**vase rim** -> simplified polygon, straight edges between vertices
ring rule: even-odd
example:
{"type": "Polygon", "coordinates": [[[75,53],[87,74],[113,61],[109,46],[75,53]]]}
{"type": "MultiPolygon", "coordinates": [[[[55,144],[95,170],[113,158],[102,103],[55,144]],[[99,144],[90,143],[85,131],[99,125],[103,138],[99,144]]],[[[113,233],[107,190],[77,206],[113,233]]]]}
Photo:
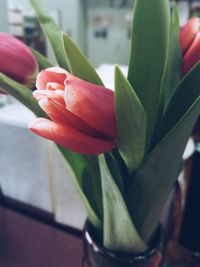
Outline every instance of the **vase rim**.
{"type": "Polygon", "coordinates": [[[162,234],[162,230],[160,226],[158,229],[158,233],[156,235],[156,241],[155,243],[156,245],[149,249],[145,252],[140,254],[117,253],[107,249],[101,244],[95,241],[92,237],[90,232],[91,232],[93,227],[89,221],[87,220],[84,227],[84,239],[92,249],[95,252],[103,256],[105,256],[113,260],[114,260],[120,257],[121,262],[130,262],[128,263],[135,262],[140,262],[148,260],[150,258],[158,252],[156,251],[161,251],[163,246],[161,238],[162,234]]]}

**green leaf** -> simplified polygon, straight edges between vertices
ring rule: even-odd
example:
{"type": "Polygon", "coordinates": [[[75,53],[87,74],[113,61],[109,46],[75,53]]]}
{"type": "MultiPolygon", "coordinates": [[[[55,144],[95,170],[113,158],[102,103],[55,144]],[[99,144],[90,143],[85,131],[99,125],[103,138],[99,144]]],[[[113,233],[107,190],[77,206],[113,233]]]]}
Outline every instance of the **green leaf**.
{"type": "Polygon", "coordinates": [[[197,63],[193,68],[181,81],[178,85],[175,92],[168,105],[163,119],[160,125],[160,127],[157,131],[158,134],[154,141],[156,143],[163,138],[178,121],[190,107],[200,94],[200,63],[197,63]]]}
{"type": "MultiPolygon", "coordinates": [[[[77,181],[79,186],[80,192],[86,205],[86,208],[88,212],[89,219],[96,227],[100,228],[102,223],[101,218],[102,220],[102,195],[100,178],[99,167],[96,157],[90,157],[86,162],[84,161],[84,170],[81,171],[81,176],[80,173],[76,174],[77,181]],[[97,214],[95,219],[94,214],[97,214]],[[92,167],[97,166],[94,168],[92,167]]],[[[87,59],[80,50],[74,43],[67,35],[63,34],[63,45],[70,67],[71,73],[82,79],[96,84],[103,85],[101,80],[95,70],[90,64],[87,59]]],[[[77,160],[76,160],[72,167],[75,173],[76,172],[77,160]]]]}
{"type": "Polygon", "coordinates": [[[140,253],[145,251],[148,248],[139,235],[131,219],[129,214],[125,203],[120,191],[112,178],[110,174],[103,156],[102,156],[100,160],[100,164],[102,184],[104,217],[103,229],[104,233],[103,239],[104,245],[107,249],[117,252],[132,253],[140,253]]]}
{"type": "Polygon", "coordinates": [[[92,66],[87,59],[80,50],[74,43],[67,35],[63,33],[62,38],[63,36],[63,44],[66,55],[67,56],[71,71],[74,75],[82,79],[95,84],[99,85],[103,85],[103,84],[100,78],[93,67],[92,66]]]}
{"type": "Polygon", "coordinates": [[[11,79],[2,73],[0,73],[0,88],[7,93],[13,96],[28,108],[36,115],[39,117],[46,117],[46,115],[39,106],[37,101],[33,98],[32,94],[32,90],[31,90],[25,86],[11,79]]]}
{"type": "Polygon", "coordinates": [[[67,58],[64,52],[64,51],[62,43],[62,35],[60,30],[51,17],[47,16],[40,7],[41,1],[40,2],[37,0],[30,0],[31,3],[36,13],[41,26],[45,34],[49,40],[52,47],[59,66],[67,70],[69,69],[68,64],[67,58]]]}
{"type": "Polygon", "coordinates": [[[115,182],[117,185],[123,196],[124,194],[125,196],[125,185],[128,183],[129,179],[123,170],[122,167],[117,161],[115,157],[112,153],[113,152],[109,152],[104,154],[107,165],[110,172],[112,176],[115,180],[115,182]]]}
{"type": "Polygon", "coordinates": [[[48,58],[47,58],[40,53],[34,49],[33,48],[31,49],[33,53],[37,60],[39,66],[39,70],[41,70],[54,66],[49,62],[48,58]]]}
{"type": "MultiPolygon", "coordinates": [[[[91,204],[92,207],[94,211],[98,217],[102,225],[103,216],[103,212],[102,193],[101,181],[100,172],[99,161],[97,156],[84,156],[85,158],[85,163],[84,161],[85,166],[83,171],[82,174],[82,180],[81,187],[88,200],[91,204]]],[[[76,159],[77,161],[77,157],[76,155],[76,159]]]]}
{"type": "Polygon", "coordinates": [[[183,152],[190,135],[192,129],[200,113],[200,96],[197,99],[189,109],[167,135],[151,152],[147,157],[133,179],[128,194],[128,205],[131,216],[139,233],[146,243],[151,237],[159,222],[160,218],[165,202],[172,187],[177,178],[177,176],[182,159],[183,152]]]}
{"type": "Polygon", "coordinates": [[[169,35],[170,15],[169,10],[169,0],[136,0],[132,31],[131,51],[128,74],[128,79],[131,85],[135,90],[147,114],[147,126],[146,145],[148,149],[151,139],[157,118],[158,109],[159,107],[160,95],[161,79],[164,71],[167,53],[167,47],[169,35]]]}
{"type": "Polygon", "coordinates": [[[160,112],[162,113],[165,109],[169,102],[180,80],[180,73],[181,55],[179,41],[179,18],[176,3],[173,3],[171,16],[170,27],[170,33],[168,47],[167,59],[164,73],[162,78],[161,91],[161,97],[160,112]]]}
{"type": "Polygon", "coordinates": [[[129,173],[133,173],[134,170],[138,167],[142,160],[144,156],[145,148],[146,120],[146,114],[140,102],[133,89],[118,67],[116,65],[115,72],[115,94],[116,112],[116,116],[118,132],[118,148],[121,155],[123,159],[127,166],[129,173]]]}
{"type": "Polygon", "coordinates": [[[74,173],[74,181],[78,191],[80,194],[84,204],[87,212],[88,218],[95,228],[100,229],[102,228],[102,219],[103,215],[102,214],[103,210],[102,203],[102,191],[101,186],[100,173],[98,159],[96,156],[85,156],[68,150],[58,145],[58,147],[65,160],[70,166],[74,173]]]}

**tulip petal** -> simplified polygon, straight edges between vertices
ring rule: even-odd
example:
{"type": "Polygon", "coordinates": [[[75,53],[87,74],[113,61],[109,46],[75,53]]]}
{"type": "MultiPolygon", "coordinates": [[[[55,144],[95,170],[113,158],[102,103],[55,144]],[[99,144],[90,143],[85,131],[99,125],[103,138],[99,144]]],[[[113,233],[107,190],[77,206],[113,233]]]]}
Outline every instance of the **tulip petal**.
{"type": "Polygon", "coordinates": [[[93,128],[102,133],[112,138],[116,138],[116,126],[114,114],[114,93],[112,90],[78,79],[79,78],[74,79],[71,75],[65,82],[65,98],[66,108],[73,113],[79,117],[93,128]]]}
{"type": "Polygon", "coordinates": [[[36,87],[38,90],[42,90],[46,89],[46,87],[49,82],[52,83],[57,83],[63,85],[66,78],[68,77],[69,73],[65,70],[59,67],[50,67],[52,68],[48,68],[40,72],[37,77],[36,83],[36,87]]]}
{"type": "Polygon", "coordinates": [[[188,50],[185,54],[182,61],[182,74],[184,75],[199,61],[200,57],[200,32],[198,32],[192,44],[188,50]]]}
{"type": "Polygon", "coordinates": [[[43,118],[36,118],[29,126],[30,130],[34,133],[42,137],[49,139],[62,146],[69,149],[82,154],[92,154],[96,155],[107,152],[107,151],[111,150],[116,146],[114,142],[109,141],[90,137],[80,132],[79,132],[72,128],[65,125],[59,124],[43,118]]]}
{"type": "Polygon", "coordinates": [[[40,100],[47,97],[48,98],[53,100],[63,106],[64,109],[65,107],[64,96],[64,92],[61,90],[52,91],[48,90],[35,90],[33,93],[33,95],[37,101],[41,101],[40,100]]]}
{"type": "Polygon", "coordinates": [[[181,47],[182,53],[184,54],[191,45],[195,38],[195,37],[199,30],[200,22],[199,18],[195,17],[192,17],[181,30],[180,33],[179,40],[181,47]]]}
{"type": "Polygon", "coordinates": [[[46,90],[53,90],[51,91],[58,90],[64,90],[65,89],[64,84],[62,84],[54,82],[48,82],[46,88],[46,90]]]}
{"type": "Polygon", "coordinates": [[[47,98],[43,98],[38,102],[40,106],[48,115],[54,122],[60,123],[73,128],[87,135],[92,137],[104,139],[105,137],[100,133],[91,128],[88,124],[84,122],[78,117],[69,111],[64,107],[58,103],[54,102],[53,100],[49,99],[46,97],[47,98]]]}

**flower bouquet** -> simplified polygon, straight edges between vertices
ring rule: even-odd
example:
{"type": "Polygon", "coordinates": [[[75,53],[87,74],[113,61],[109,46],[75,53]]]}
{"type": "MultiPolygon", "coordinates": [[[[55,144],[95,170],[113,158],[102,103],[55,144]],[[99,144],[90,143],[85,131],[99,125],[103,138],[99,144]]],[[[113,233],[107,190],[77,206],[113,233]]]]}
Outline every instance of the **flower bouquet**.
{"type": "MultiPolygon", "coordinates": [[[[6,92],[12,95],[34,112],[37,117],[30,125],[30,129],[35,133],[56,143],[65,160],[73,170],[76,184],[85,206],[88,218],[85,231],[85,246],[87,250],[83,266],[147,266],[156,267],[160,265],[161,257],[160,245],[161,235],[159,226],[161,214],[166,201],[176,179],[182,160],[182,155],[191,132],[200,112],[200,65],[198,61],[200,57],[196,52],[199,45],[199,39],[194,41],[194,28],[192,22],[183,29],[180,35],[177,9],[174,3],[171,8],[168,0],[135,0],[131,40],[130,58],[127,77],[125,77],[118,66],[115,67],[115,86],[114,91],[104,87],[103,82],[85,56],[68,36],[60,31],[53,21],[41,10],[38,0],[30,0],[35,10],[43,30],[51,44],[57,60],[58,66],[53,66],[45,57],[33,50],[41,72],[37,76],[36,89],[33,93],[26,85],[22,85],[22,80],[13,80],[14,76],[7,77],[10,73],[1,69],[0,80],[0,86],[6,92]]],[[[5,51],[9,56],[11,48],[5,51]]],[[[22,70],[21,75],[27,80],[22,70]]]]}

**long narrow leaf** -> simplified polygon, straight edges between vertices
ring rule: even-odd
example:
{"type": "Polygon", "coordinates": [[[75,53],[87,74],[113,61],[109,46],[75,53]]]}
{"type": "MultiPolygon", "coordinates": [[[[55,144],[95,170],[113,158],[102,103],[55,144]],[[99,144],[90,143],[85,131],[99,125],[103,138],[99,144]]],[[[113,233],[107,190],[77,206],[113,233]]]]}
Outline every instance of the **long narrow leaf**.
{"type": "Polygon", "coordinates": [[[18,100],[28,108],[35,114],[40,117],[46,117],[45,113],[42,110],[39,106],[37,101],[33,98],[31,90],[25,86],[11,79],[2,73],[0,73],[0,88],[4,90],[6,92],[14,97],[18,100]]]}
{"type": "Polygon", "coordinates": [[[41,0],[40,2],[37,0],[30,0],[31,3],[36,13],[41,26],[50,43],[52,47],[59,66],[67,70],[69,69],[68,64],[67,58],[64,52],[63,46],[62,43],[62,35],[60,30],[51,17],[47,16],[43,11],[40,6],[41,6],[41,0]]]}
{"type": "Polygon", "coordinates": [[[117,186],[110,174],[103,156],[100,161],[100,165],[102,180],[103,201],[104,215],[104,222],[103,226],[104,234],[104,245],[107,249],[112,250],[117,252],[132,253],[139,253],[144,252],[147,248],[146,244],[143,241],[139,235],[131,219],[129,214],[125,203],[120,191],[117,186]]]}
{"type": "Polygon", "coordinates": [[[88,60],[83,54],[80,50],[69,37],[65,34],[63,34],[63,44],[66,55],[67,56],[71,71],[73,74],[82,79],[98,85],[103,85],[103,84],[100,78],[97,73],[88,60]]]}
{"type": "Polygon", "coordinates": [[[162,78],[161,91],[161,92],[160,114],[161,112],[162,115],[171,98],[180,80],[180,73],[181,55],[179,41],[179,20],[177,8],[175,3],[173,3],[171,16],[170,27],[170,33],[168,47],[167,59],[164,74],[162,78]]]}
{"type": "Polygon", "coordinates": [[[125,196],[125,187],[129,180],[129,177],[127,177],[126,173],[123,171],[122,166],[118,163],[116,159],[112,153],[112,152],[108,153],[105,153],[105,158],[109,171],[114,179],[115,179],[115,182],[117,185],[123,196],[124,194],[125,196]]]}
{"type": "Polygon", "coordinates": [[[190,107],[196,99],[200,94],[200,63],[197,63],[191,71],[184,78],[179,84],[176,89],[176,90],[167,107],[166,110],[164,117],[160,125],[160,127],[157,131],[157,137],[155,137],[155,143],[156,143],[164,137],[170,130],[179,120],[190,107]]]}
{"type": "Polygon", "coordinates": [[[48,68],[53,66],[52,65],[48,59],[44,56],[34,49],[32,49],[32,51],[37,60],[39,67],[40,71],[41,70],[48,68]]]}
{"type": "Polygon", "coordinates": [[[151,237],[158,224],[167,197],[177,177],[178,172],[182,159],[182,155],[192,129],[200,113],[200,97],[198,97],[191,107],[171,130],[168,134],[152,151],[148,156],[134,177],[128,193],[128,201],[130,213],[138,231],[144,241],[148,241],[151,237]]]}
{"type": "Polygon", "coordinates": [[[161,78],[164,71],[167,53],[167,47],[169,35],[170,14],[169,11],[169,0],[136,0],[132,31],[131,51],[128,74],[128,79],[130,83],[135,90],[147,114],[147,135],[146,144],[148,148],[157,118],[157,114],[159,106],[160,96],[161,78]]]}
{"type": "MultiPolygon", "coordinates": [[[[103,211],[102,210],[102,193],[101,186],[99,169],[99,165],[97,157],[90,157],[84,164],[84,170],[82,170],[81,174],[76,174],[77,180],[81,189],[84,193],[86,197],[85,204],[88,200],[92,208],[96,213],[96,217],[100,218],[99,221],[98,228],[102,222],[101,220],[103,211]]],[[[78,77],[87,81],[97,84],[102,85],[102,82],[95,70],[91,65],[87,59],[80,50],[68,36],[62,33],[62,40],[65,53],[69,63],[71,73],[72,73],[78,77]]],[[[76,165],[73,164],[72,168],[76,171],[76,165]]],[[[91,214],[90,207],[88,214],[91,214]]]]}
{"type": "Polygon", "coordinates": [[[97,228],[102,229],[102,194],[101,189],[100,172],[98,163],[98,159],[95,157],[87,157],[83,155],[75,153],[64,148],[60,146],[58,146],[59,149],[64,158],[68,163],[72,169],[75,175],[74,178],[75,178],[74,182],[81,196],[85,206],[87,212],[88,218],[93,225],[97,228]]]}
{"type": "Polygon", "coordinates": [[[145,149],[146,120],[146,114],[143,107],[130,84],[118,67],[115,67],[115,94],[116,112],[116,116],[118,132],[118,148],[121,155],[123,159],[127,166],[129,173],[133,173],[134,170],[138,167],[142,160],[144,155],[145,149]]]}
{"type": "MultiPolygon", "coordinates": [[[[78,186],[78,190],[82,197],[85,204],[89,219],[93,224],[95,226],[99,228],[102,223],[100,219],[102,212],[101,189],[100,178],[100,174],[98,174],[98,159],[94,157],[92,160],[83,155],[78,154],[59,147],[60,150],[64,157],[70,165],[72,169],[75,174],[76,179],[76,183],[78,186]],[[95,191],[92,193],[88,191],[89,188],[95,191]]],[[[62,34],[57,26],[51,18],[44,13],[40,7],[40,4],[38,0],[30,0],[35,11],[37,15],[43,30],[50,42],[54,51],[59,66],[64,68],[70,71],[68,63],[68,59],[65,52],[63,45],[63,41],[62,34]]],[[[90,73],[87,74],[90,75],[90,73]]]]}

